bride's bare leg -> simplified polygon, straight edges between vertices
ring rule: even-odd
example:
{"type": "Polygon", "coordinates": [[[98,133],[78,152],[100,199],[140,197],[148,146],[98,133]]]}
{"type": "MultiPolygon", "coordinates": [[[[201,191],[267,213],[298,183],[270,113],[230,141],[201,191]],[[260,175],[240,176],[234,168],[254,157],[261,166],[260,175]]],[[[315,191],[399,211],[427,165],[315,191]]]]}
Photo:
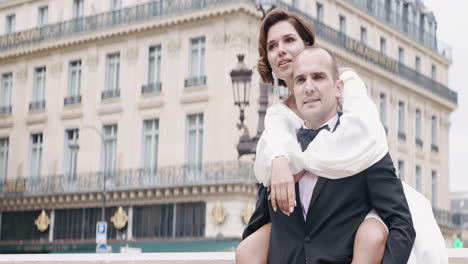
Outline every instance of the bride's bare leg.
{"type": "Polygon", "coordinates": [[[271,223],[268,223],[260,228],[245,239],[240,243],[236,250],[236,256],[235,254],[236,264],[250,263],[248,264],[267,264],[268,256],[268,252],[270,236],[271,228],[271,223]]]}
{"type": "Polygon", "coordinates": [[[378,264],[382,263],[386,245],[386,241],[388,236],[388,232],[386,228],[383,223],[378,220],[374,218],[368,218],[363,221],[357,231],[355,238],[354,248],[353,255],[353,264],[378,264]]]}

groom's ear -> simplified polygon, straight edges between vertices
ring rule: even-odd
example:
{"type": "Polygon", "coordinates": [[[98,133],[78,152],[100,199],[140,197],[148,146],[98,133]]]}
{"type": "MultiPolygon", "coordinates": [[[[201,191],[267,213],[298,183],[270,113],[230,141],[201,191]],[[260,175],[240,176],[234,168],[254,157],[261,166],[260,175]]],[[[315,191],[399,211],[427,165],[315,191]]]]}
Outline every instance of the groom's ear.
{"type": "Polygon", "coordinates": [[[340,79],[339,78],[336,82],[335,80],[336,95],[335,95],[337,99],[341,98],[342,94],[343,94],[344,82],[340,79]]]}

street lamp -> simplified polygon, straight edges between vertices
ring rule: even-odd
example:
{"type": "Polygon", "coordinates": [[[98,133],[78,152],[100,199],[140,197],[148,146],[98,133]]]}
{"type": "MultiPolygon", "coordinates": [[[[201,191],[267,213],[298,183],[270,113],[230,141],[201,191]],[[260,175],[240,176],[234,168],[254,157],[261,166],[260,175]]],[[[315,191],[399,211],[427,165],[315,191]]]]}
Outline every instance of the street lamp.
{"type": "Polygon", "coordinates": [[[276,8],[276,4],[277,0],[258,0],[254,1],[256,2],[257,9],[261,11],[263,14],[263,18],[264,18],[266,14],[275,8],[276,8]]]}
{"type": "MultiPolygon", "coordinates": [[[[92,126],[86,126],[81,128],[81,130],[88,129],[90,129],[94,131],[99,135],[104,151],[104,159],[105,165],[104,163],[103,179],[102,200],[101,217],[101,221],[105,222],[105,217],[106,197],[106,188],[107,168],[107,151],[104,137],[103,135],[96,127],[92,126]]],[[[68,144],[68,147],[73,151],[79,151],[80,147],[77,141],[73,141],[68,144]]]]}
{"type": "Polygon", "coordinates": [[[244,62],[244,55],[237,55],[238,62],[234,69],[230,73],[234,98],[234,104],[240,108],[240,123],[237,125],[238,129],[243,129],[244,133],[240,138],[237,147],[239,158],[246,154],[255,154],[257,143],[264,129],[264,120],[268,103],[268,86],[260,83],[260,95],[259,102],[260,106],[258,111],[259,115],[259,118],[257,130],[257,134],[251,138],[248,130],[244,123],[245,115],[244,108],[249,105],[252,70],[247,67],[244,62]]]}

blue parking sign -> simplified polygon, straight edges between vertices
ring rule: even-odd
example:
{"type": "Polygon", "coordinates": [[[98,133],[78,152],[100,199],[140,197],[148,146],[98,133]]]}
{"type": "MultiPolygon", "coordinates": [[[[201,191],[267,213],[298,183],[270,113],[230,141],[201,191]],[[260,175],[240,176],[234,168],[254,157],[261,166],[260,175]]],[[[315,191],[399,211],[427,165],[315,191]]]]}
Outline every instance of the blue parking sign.
{"type": "Polygon", "coordinates": [[[96,227],[96,242],[98,245],[101,244],[106,244],[107,242],[107,222],[103,221],[98,221],[96,227]]]}

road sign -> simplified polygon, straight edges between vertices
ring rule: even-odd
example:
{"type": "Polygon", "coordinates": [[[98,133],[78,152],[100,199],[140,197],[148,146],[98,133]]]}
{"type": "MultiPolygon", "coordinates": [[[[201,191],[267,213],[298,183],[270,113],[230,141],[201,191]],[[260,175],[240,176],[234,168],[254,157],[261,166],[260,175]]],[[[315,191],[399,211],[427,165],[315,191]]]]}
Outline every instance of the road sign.
{"type": "Polygon", "coordinates": [[[103,221],[98,221],[96,227],[96,242],[98,245],[103,244],[105,245],[107,242],[107,222],[103,221]]]}
{"type": "Polygon", "coordinates": [[[106,244],[98,244],[96,248],[96,253],[110,253],[109,251],[110,247],[106,244]]]}

